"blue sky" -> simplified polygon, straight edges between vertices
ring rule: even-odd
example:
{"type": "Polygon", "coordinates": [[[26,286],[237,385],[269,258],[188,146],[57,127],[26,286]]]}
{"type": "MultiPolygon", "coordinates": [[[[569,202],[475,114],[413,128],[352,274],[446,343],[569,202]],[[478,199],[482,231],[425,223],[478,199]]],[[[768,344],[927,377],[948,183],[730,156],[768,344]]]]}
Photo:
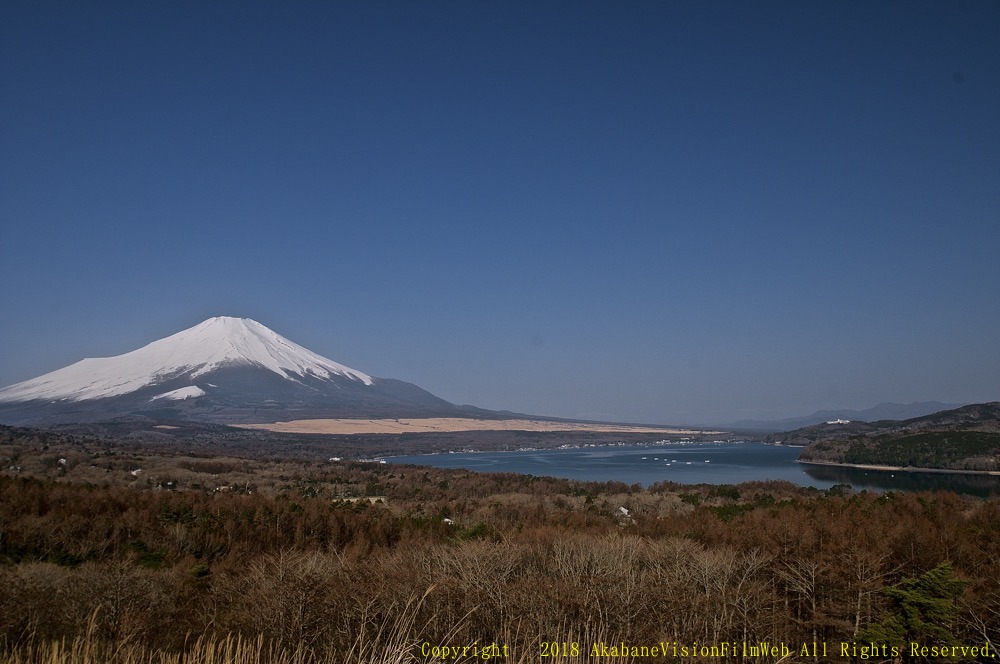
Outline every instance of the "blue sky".
{"type": "Polygon", "coordinates": [[[372,374],[412,381],[451,401],[539,414],[641,422],[710,423],[800,415],[822,408],[865,408],[881,402],[1000,400],[1000,5],[996,2],[261,2],[81,3],[10,0],[0,9],[0,385],[15,383],[86,357],[120,354],[216,315],[247,316],[328,357],[372,374]]]}

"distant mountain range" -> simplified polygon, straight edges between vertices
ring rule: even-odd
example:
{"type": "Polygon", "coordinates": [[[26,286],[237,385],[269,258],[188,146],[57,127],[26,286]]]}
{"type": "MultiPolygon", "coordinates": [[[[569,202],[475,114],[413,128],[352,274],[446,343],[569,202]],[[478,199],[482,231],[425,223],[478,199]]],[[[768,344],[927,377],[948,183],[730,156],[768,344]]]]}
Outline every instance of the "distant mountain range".
{"type": "Polygon", "coordinates": [[[766,442],[807,446],[800,456],[800,461],[818,463],[974,471],[1000,471],[1000,401],[966,406],[905,420],[884,420],[872,422],[825,423],[767,436],[766,442]]]}
{"type": "Polygon", "coordinates": [[[854,410],[846,409],[817,411],[809,416],[776,420],[743,420],[727,425],[731,428],[764,431],[787,431],[838,420],[870,422],[885,420],[905,420],[920,417],[947,410],[958,408],[964,404],[948,404],[935,401],[902,404],[885,402],[865,410],[854,410]]]}
{"type": "Polygon", "coordinates": [[[19,425],[93,422],[127,415],[221,423],[270,422],[289,419],[356,417],[387,418],[412,417],[496,417],[508,414],[452,404],[411,383],[372,376],[321,356],[285,338],[256,321],[246,318],[216,317],[131,352],[110,358],[85,359],[72,365],[0,390],[0,422],[19,425]]]}
{"type": "MultiPolygon", "coordinates": [[[[312,352],[249,318],[216,317],[130,352],[115,357],[86,359],[36,378],[0,389],[0,423],[26,426],[98,422],[126,416],[223,424],[261,423],[314,418],[400,418],[447,417],[551,419],[450,403],[409,382],[372,376],[312,352]]],[[[865,411],[843,410],[819,411],[808,417],[771,421],[745,420],[733,424],[731,428],[766,431],[785,431],[836,420],[864,421],[907,420],[956,407],[936,401],[907,404],[884,403],[865,411]]]]}

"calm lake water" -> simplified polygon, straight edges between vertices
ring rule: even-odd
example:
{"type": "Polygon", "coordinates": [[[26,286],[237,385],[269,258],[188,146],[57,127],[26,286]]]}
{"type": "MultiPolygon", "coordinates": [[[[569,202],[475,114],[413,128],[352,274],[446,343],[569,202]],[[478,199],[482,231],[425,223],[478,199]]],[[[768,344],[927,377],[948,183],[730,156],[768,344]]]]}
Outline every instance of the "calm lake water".
{"type": "Polygon", "coordinates": [[[979,496],[1000,495],[1000,477],[953,474],[893,472],[818,466],[795,463],[801,448],[764,445],[759,443],[692,443],[679,445],[591,447],[587,448],[506,452],[462,453],[387,457],[388,462],[466,469],[481,472],[506,472],[594,481],[619,481],[629,484],[639,483],[647,487],[654,483],[667,480],[687,484],[734,484],[755,480],[786,480],[799,485],[825,489],[837,484],[850,484],[857,490],[890,491],[946,490],[979,496]]]}

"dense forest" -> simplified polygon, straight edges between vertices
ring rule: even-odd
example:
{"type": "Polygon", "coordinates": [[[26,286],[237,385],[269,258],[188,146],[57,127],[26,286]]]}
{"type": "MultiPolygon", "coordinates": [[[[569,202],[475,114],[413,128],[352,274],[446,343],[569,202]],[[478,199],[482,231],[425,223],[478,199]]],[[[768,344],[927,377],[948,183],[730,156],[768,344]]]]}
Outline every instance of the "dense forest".
{"type": "Polygon", "coordinates": [[[973,431],[948,431],[944,432],[925,432],[902,436],[879,436],[852,440],[844,455],[844,462],[851,464],[886,464],[897,466],[982,471],[1000,470],[1000,461],[997,454],[1000,449],[1000,433],[973,431]]]}
{"type": "Polygon", "coordinates": [[[0,653],[3,662],[213,662],[648,661],[654,646],[667,661],[991,661],[1000,625],[1000,500],[963,499],[953,494],[859,494],[842,485],[825,492],[776,482],[730,486],[629,485],[352,462],[192,457],[178,453],[141,457],[103,441],[16,434],[0,443],[0,653]],[[148,470],[134,475],[137,458],[148,470]]]}

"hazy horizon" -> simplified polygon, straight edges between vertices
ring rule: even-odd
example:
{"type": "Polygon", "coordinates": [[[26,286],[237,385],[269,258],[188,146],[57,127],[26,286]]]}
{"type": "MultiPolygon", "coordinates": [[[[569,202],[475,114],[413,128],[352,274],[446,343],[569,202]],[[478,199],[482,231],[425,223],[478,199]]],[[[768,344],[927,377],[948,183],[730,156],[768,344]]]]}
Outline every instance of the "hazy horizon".
{"type": "Polygon", "coordinates": [[[122,354],[218,315],[249,317],[323,356],[373,375],[410,381],[453,403],[574,419],[684,425],[779,419],[841,408],[863,410],[881,403],[1000,401],[1000,78],[1000,3],[546,3],[376,3],[269,6],[107,3],[97,7],[14,1],[0,10],[0,311],[0,388],[83,359],[122,354]]]}

